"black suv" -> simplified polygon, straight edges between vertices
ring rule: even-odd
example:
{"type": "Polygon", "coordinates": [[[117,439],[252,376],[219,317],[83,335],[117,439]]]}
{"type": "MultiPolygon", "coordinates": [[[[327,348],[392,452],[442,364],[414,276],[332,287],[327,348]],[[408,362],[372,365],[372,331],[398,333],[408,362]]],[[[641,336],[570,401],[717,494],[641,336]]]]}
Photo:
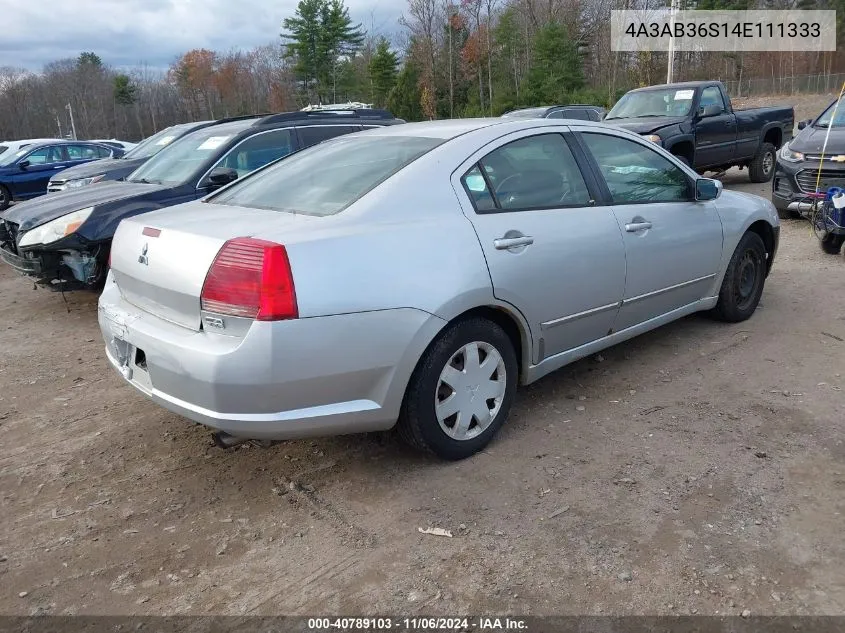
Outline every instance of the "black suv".
{"type": "Polygon", "coordinates": [[[35,201],[18,204],[0,217],[0,258],[19,272],[55,289],[98,288],[106,276],[111,241],[118,224],[125,218],[200,198],[250,172],[299,150],[340,135],[404,122],[385,110],[363,109],[359,110],[324,110],[226,119],[190,133],[169,145],[122,181],[102,182],[45,196],[35,201]]]}
{"type": "Polygon", "coordinates": [[[567,105],[562,105],[535,107],[523,108],[508,112],[501,116],[505,118],[542,118],[586,120],[600,122],[606,113],[606,110],[600,106],[581,104],[571,104],[567,105]]]}

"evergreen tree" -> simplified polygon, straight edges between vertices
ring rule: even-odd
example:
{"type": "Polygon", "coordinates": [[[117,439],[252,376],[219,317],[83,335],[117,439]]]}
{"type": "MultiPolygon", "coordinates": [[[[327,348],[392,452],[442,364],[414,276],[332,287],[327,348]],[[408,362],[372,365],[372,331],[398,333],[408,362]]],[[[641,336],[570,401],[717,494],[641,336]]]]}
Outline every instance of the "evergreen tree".
{"type": "Polygon", "coordinates": [[[126,106],[132,105],[137,101],[138,93],[137,86],[131,81],[130,77],[124,74],[117,74],[113,80],[113,93],[114,101],[118,104],[126,106]]]}
{"type": "Polygon", "coordinates": [[[369,65],[369,75],[372,83],[374,104],[378,107],[384,107],[391,91],[396,84],[397,74],[398,57],[390,48],[388,41],[382,37],[378,42],[374,53],[369,65]]]}
{"type": "Polygon", "coordinates": [[[559,23],[551,22],[540,28],[534,39],[534,51],[531,68],[527,77],[526,88],[532,102],[537,105],[559,103],[565,103],[567,94],[579,89],[583,86],[584,82],[581,59],[576,45],[570,38],[566,28],[559,23]]]}
{"type": "Polygon", "coordinates": [[[359,49],[364,38],[364,33],[360,25],[353,25],[343,0],[300,0],[294,17],[284,19],[283,26],[286,32],[281,35],[287,40],[287,55],[295,60],[294,69],[298,79],[304,82],[304,86],[309,95],[313,92],[319,100],[328,101],[336,98],[340,63],[354,54],[359,49]]]}

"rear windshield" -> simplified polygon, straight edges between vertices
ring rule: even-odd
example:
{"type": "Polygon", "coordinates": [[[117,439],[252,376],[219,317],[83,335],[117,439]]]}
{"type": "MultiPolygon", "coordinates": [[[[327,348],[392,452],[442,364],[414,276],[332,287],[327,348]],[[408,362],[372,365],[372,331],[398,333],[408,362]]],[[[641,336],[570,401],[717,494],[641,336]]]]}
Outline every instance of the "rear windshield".
{"type": "Polygon", "coordinates": [[[208,201],[217,204],[239,206],[316,216],[326,216],[338,213],[349,206],[375,187],[418,158],[442,143],[443,139],[419,137],[388,137],[365,134],[361,136],[337,138],[292,155],[228,188],[208,201]]]}

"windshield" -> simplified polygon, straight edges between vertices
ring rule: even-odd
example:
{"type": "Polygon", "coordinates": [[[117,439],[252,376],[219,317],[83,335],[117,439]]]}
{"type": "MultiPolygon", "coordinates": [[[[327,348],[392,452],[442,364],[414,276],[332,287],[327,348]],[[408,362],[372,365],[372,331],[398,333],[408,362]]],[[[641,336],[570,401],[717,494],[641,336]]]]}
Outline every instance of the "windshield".
{"type": "Polygon", "coordinates": [[[27,153],[30,149],[29,147],[25,147],[16,151],[10,151],[3,153],[0,157],[0,166],[8,166],[27,153]]]}
{"type": "Polygon", "coordinates": [[[359,137],[332,140],[295,154],[225,190],[209,201],[215,204],[238,206],[317,216],[333,215],[343,210],[407,165],[442,143],[442,139],[418,137],[392,137],[363,135],[359,137]]]}
{"type": "Polygon", "coordinates": [[[627,93],[616,103],[604,120],[645,117],[679,117],[689,115],[695,93],[694,89],[682,89],[673,88],[669,89],[651,90],[627,93]]]}
{"type": "Polygon", "coordinates": [[[130,159],[146,159],[156,154],[178,138],[177,126],[173,126],[165,129],[144,140],[137,145],[125,154],[123,158],[130,159]]]}
{"type": "MultiPolygon", "coordinates": [[[[183,183],[199,175],[197,171],[209,160],[218,156],[222,148],[228,144],[240,130],[229,125],[224,131],[215,126],[199,130],[187,135],[168,145],[131,174],[126,180],[135,182],[174,185],[183,183]]],[[[251,121],[245,121],[243,127],[247,127],[251,121]]]]}
{"type": "Polygon", "coordinates": [[[503,117],[510,118],[543,118],[548,108],[525,108],[527,109],[517,110],[504,114],[503,117]]]}
{"type": "Polygon", "coordinates": [[[814,127],[825,128],[829,127],[836,128],[845,127],[845,99],[842,99],[839,104],[834,117],[834,108],[836,108],[837,102],[832,103],[821,115],[814,124],[814,127]]]}

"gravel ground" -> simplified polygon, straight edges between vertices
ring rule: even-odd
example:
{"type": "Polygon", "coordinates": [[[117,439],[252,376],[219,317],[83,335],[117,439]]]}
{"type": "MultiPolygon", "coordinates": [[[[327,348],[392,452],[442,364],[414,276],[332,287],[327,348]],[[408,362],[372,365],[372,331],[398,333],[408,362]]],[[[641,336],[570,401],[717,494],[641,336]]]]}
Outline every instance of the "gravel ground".
{"type": "MultiPolygon", "coordinates": [[[[571,614],[845,614],[843,519],[845,508],[845,451],[843,430],[845,355],[845,296],[842,292],[843,257],[823,255],[805,223],[787,220],[782,228],[781,249],[758,312],[746,323],[728,326],[693,316],[568,367],[519,392],[510,421],[485,453],[459,463],[442,463],[414,454],[389,434],[282,443],[267,450],[249,446],[226,452],[212,447],[208,431],[152,405],[107,367],[96,322],[96,297],[85,294],[58,295],[39,290],[0,267],[2,350],[0,357],[0,490],[3,512],[0,534],[0,614],[453,614],[468,613],[571,614]],[[453,538],[420,533],[430,527],[448,529],[453,538]]],[[[769,187],[748,185],[745,173],[729,173],[726,185],[765,195],[769,187]]]]}

